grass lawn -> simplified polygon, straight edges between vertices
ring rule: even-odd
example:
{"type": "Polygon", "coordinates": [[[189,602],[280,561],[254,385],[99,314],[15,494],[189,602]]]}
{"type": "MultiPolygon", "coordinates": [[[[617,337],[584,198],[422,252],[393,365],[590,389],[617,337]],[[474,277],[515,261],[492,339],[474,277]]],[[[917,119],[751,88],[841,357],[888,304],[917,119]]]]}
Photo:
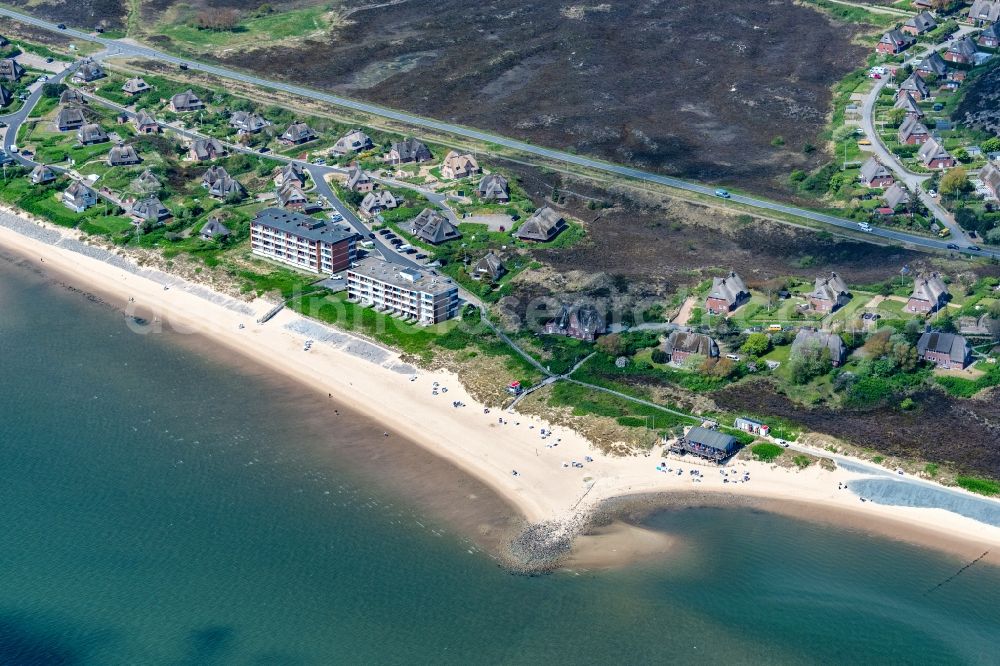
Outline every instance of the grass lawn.
{"type": "Polygon", "coordinates": [[[179,47],[196,52],[204,52],[259,45],[263,41],[270,41],[301,37],[324,30],[328,27],[329,23],[325,18],[326,6],[321,6],[294,10],[285,10],[242,21],[232,30],[212,30],[200,29],[181,20],[158,26],[157,31],[175,41],[179,47]]]}

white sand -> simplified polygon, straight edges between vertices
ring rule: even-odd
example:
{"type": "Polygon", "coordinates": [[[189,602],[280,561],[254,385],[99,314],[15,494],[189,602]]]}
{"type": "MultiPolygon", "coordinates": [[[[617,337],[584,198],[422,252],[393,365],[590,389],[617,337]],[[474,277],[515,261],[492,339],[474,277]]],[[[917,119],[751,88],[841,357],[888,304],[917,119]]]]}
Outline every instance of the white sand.
{"type": "MultiPolygon", "coordinates": [[[[344,346],[317,341],[308,353],[302,349],[307,336],[289,331],[285,325],[303,324],[303,318],[287,309],[262,326],[254,321],[272,306],[260,300],[250,304],[256,314],[247,316],[218,294],[209,301],[205,288],[180,284],[166,291],[158,282],[63,247],[51,245],[0,226],[0,247],[14,251],[50,270],[61,272],[71,284],[101,293],[120,307],[138,306],[179,330],[210,336],[214,340],[332,396],[379,421],[391,436],[405,436],[485,482],[520,510],[529,521],[566,521],[587,511],[604,499],[636,493],[694,491],[728,493],[835,509],[848,517],[847,524],[876,528],[906,539],[901,524],[930,531],[939,538],[921,540],[930,545],[944,545],[953,540],[1000,547],[1000,529],[940,510],[865,504],[847,490],[838,490],[838,484],[860,476],[839,469],[832,473],[814,466],[800,472],[754,462],[736,463],[734,468],[751,472],[750,483],[724,483],[717,468],[670,460],[669,466],[685,470],[682,476],[657,472],[658,452],[649,457],[611,458],[593,449],[582,436],[559,426],[548,440],[540,438],[540,429],[550,425],[534,418],[492,410],[488,415],[450,373],[418,371],[415,382],[398,370],[404,364],[394,352],[366,356],[344,350],[344,346]],[[563,462],[582,461],[589,455],[595,459],[582,469],[561,467],[563,462]],[[689,469],[701,469],[705,480],[693,482],[689,469]],[[434,381],[450,390],[432,396],[434,381]],[[465,402],[466,408],[451,407],[455,400],[465,402]],[[501,415],[509,423],[497,424],[501,415]]],[[[76,233],[59,229],[63,235],[76,237],[76,233]]]]}

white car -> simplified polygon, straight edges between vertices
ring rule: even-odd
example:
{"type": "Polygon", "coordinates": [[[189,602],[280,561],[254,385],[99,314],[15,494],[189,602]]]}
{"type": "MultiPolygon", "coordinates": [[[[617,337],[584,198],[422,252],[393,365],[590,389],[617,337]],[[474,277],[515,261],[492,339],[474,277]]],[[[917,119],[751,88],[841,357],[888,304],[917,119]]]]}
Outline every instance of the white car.
{"type": "Polygon", "coordinates": [[[872,228],[870,224],[866,222],[861,222],[857,224],[861,230],[865,232],[871,232],[872,228]]]}

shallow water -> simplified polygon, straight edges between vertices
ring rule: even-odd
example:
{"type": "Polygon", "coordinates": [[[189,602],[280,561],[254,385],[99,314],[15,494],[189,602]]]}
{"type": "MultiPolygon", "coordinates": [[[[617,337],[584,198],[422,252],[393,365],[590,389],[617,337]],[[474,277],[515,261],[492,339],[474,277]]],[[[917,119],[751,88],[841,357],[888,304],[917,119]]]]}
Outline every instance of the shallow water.
{"type": "Polygon", "coordinates": [[[618,571],[528,577],[509,575],[465,536],[475,530],[501,529],[509,517],[487,490],[424,464],[427,455],[398,441],[386,442],[375,425],[287,383],[200,339],[166,333],[143,335],[131,331],[120,314],[6,260],[0,265],[0,664],[227,664],[637,662],[659,661],[805,663],[829,662],[994,663],[1000,626],[1000,570],[975,565],[940,589],[927,592],[965,564],[961,560],[866,535],[745,509],[699,509],[659,512],[646,524],[677,535],[679,546],[665,559],[618,571]]]}

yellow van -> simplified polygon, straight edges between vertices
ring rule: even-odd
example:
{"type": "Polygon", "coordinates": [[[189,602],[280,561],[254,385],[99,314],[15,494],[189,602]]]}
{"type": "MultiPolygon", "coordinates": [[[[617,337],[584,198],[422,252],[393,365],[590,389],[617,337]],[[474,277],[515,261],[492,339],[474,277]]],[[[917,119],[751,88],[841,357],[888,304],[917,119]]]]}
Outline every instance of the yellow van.
{"type": "Polygon", "coordinates": [[[865,138],[860,140],[857,143],[858,146],[869,146],[871,145],[871,141],[869,139],[865,138]]]}
{"type": "Polygon", "coordinates": [[[779,332],[783,330],[783,329],[782,325],[778,324],[772,324],[768,326],[768,331],[775,332],[779,332]]]}

